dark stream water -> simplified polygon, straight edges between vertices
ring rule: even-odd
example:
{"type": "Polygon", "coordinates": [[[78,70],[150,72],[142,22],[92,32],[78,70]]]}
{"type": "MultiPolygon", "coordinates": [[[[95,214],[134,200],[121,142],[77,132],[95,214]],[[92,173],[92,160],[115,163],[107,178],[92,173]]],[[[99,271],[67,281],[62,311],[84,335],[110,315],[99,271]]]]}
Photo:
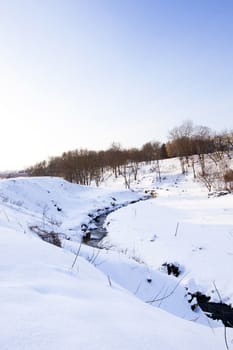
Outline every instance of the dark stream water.
{"type": "Polygon", "coordinates": [[[111,206],[113,207],[107,207],[104,209],[99,209],[94,215],[90,214],[91,219],[88,225],[83,225],[82,229],[83,231],[83,242],[91,246],[99,248],[98,247],[98,246],[101,241],[108,233],[106,222],[109,214],[115,211],[127,206],[138,202],[147,200],[153,198],[151,195],[144,195],[144,196],[136,200],[131,201],[124,204],[115,204],[111,206]]]}
{"type": "Polygon", "coordinates": [[[91,221],[91,223],[90,227],[87,232],[88,232],[88,239],[86,243],[91,246],[95,247],[99,247],[98,246],[101,241],[108,233],[106,226],[105,228],[105,223],[109,214],[103,214],[98,216],[91,221]],[[95,226],[95,228],[92,228],[93,223],[95,226]]]}

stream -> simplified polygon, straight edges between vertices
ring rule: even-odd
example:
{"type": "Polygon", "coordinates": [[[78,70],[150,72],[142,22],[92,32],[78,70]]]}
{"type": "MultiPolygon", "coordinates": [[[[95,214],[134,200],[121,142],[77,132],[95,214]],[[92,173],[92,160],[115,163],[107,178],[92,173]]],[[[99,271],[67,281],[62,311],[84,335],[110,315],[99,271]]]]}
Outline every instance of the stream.
{"type": "Polygon", "coordinates": [[[105,224],[108,214],[102,214],[91,220],[91,224],[87,232],[87,239],[86,243],[90,246],[98,248],[98,246],[101,241],[108,233],[107,229],[105,226],[105,224]]]}
{"type": "MultiPolygon", "coordinates": [[[[130,205],[141,201],[145,201],[152,198],[156,198],[151,193],[150,195],[146,195],[136,200],[135,200],[121,204],[116,204],[113,197],[114,202],[113,202],[111,207],[106,207],[102,209],[98,209],[93,212],[89,214],[90,220],[88,224],[83,224],[81,228],[83,235],[83,243],[87,245],[92,247],[101,249],[100,244],[104,237],[108,234],[107,224],[108,215],[115,211],[130,205]]],[[[212,302],[210,296],[202,294],[199,290],[193,293],[188,292],[190,304],[194,300],[195,302],[190,306],[193,311],[198,307],[209,317],[215,320],[221,320],[224,326],[227,327],[233,328],[233,309],[231,305],[223,303],[221,300],[218,302],[212,302]]],[[[48,232],[44,230],[37,226],[32,226],[29,228],[39,236],[39,237],[47,242],[61,247],[60,239],[59,235],[52,231],[48,232]]],[[[168,275],[173,274],[176,278],[180,275],[174,273],[168,269],[168,275]]],[[[167,267],[171,269],[171,265],[167,267]]]]}
{"type": "Polygon", "coordinates": [[[138,202],[143,201],[150,199],[154,197],[151,193],[150,195],[146,195],[136,200],[131,201],[123,204],[117,205],[113,205],[112,207],[108,207],[102,210],[100,209],[99,208],[95,214],[90,214],[88,215],[92,218],[91,219],[88,225],[83,225],[82,229],[83,235],[83,242],[88,245],[93,247],[98,248],[99,244],[103,238],[107,236],[108,232],[108,231],[105,225],[108,215],[113,212],[129,205],[134,204],[138,202]]]}

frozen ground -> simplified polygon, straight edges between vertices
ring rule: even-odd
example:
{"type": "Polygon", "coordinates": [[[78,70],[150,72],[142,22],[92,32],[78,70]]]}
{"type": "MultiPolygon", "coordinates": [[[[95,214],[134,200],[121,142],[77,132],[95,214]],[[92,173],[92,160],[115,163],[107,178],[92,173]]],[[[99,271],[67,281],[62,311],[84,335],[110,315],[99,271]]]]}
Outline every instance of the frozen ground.
{"type": "MultiPolygon", "coordinates": [[[[208,199],[206,190],[193,182],[191,176],[180,176],[177,160],[163,162],[162,173],[164,178],[160,184],[149,166],[144,166],[139,173],[139,182],[132,184],[136,192],[122,190],[122,180],[109,177],[101,189],[88,188],[68,183],[58,178],[40,178],[1,180],[0,185],[0,294],[1,316],[0,349],[6,350],[73,349],[162,349],[225,349],[224,330],[220,323],[208,320],[200,310],[192,311],[185,295],[188,290],[200,290],[211,295],[214,300],[218,298],[213,287],[214,280],[224,301],[232,302],[233,286],[231,270],[233,257],[232,196],[208,199]],[[97,213],[98,209],[111,208],[140,198],[144,189],[157,188],[158,197],[122,208],[109,215],[107,225],[109,233],[103,243],[108,249],[96,249],[80,244],[81,227],[90,221],[89,213],[97,213]],[[29,228],[35,226],[45,231],[58,232],[62,241],[62,249],[43,241],[29,228]],[[178,262],[183,271],[178,278],[166,274],[161,265],[165,262],[178,262]],[[79,255],[72,268],[77,251],[79,255]]],[[[233,349],[233,329],[227,329],[227,338],[229,349],[233,349]]]]}
{"type": "MultiPolygon", "coordinates": [[[[174,160],[169,160],[167,169],[172,168],[173,161],[174,170],[164,174],[165,178],[157,186],[158,198],[137,203],[110,214],[108,218],[108,235],[105,241],[117,249],[125,250],[129,256],[135,255],[153,269],[163,269],[163,263],[175,263],[180,266],[182,273],[185,277],[185,285],[191,290],[198,290],[212,296],[212,300],[220,300],[212,283],[215,282],[223,300],[233,303],[233,281],[232,277],[233,259],[233,196],[229,195],[213,198],[208,198],[206,189],[202,188],[199,183],[193,182],[192,175],[178,175],[174,160]]],[[[140,182],[140,186],[147,188],[153,188],[154,182],[154,175],[148,175],[140,182]]]]}

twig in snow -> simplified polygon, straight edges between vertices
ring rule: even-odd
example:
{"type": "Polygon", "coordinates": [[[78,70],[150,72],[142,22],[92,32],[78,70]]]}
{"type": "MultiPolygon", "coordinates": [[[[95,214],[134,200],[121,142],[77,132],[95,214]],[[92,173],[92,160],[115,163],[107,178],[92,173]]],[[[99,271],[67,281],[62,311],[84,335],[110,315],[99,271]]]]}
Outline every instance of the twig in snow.
{"type": "Polygon", "coordinates": [[[147,302],[149,303],[153,303],[153,300],[156,300],[162,292],[164,288],[164,284],[157,294],[153,297],[152,302],[147,302]]]}
{"type": "Polygon", "coordinates": [[[229,348],[227,340],[226,327],[225,325],[224,328],[224,337],[226,348],[228,350],[229,350],[229,348]]]}
{"type": "Polygon", "coordinates": [[[199,309],[202,314],[203,315],[204,315],[206,320],[208,324],[210,329],[212,330],[213,334],[215,334],[214,329],[211,324],[209,319],[207,315],[206,317],[206,315],[200,307],[199,308],[199,309]]]}
{"type": "MultiPolygon", "coordinates": [[[[159,303],[158,307],[159,309],[162,304],[163,300],[163,299],[161,299],[159,303]]],[[[165,290],[164,295],[166,295],[167,291],[168,293],[169,288],[168,286],[165,290]]]]}
{"type": "Polygon", "coordinates": [[[3,213],[7,219],[8,222],[10,222],[9,217],[3,208],[2,211],[3,213]]]}
{"type": "Polygon", "coordinates": [[[112,285],[111,280],[109,275],[107,276],[110,287],[112,287],[112,285]]]}
{"type": "MultiPolygon", "coordinates": [[[[224,338],[226,349],[229,350],[228,342],[227,340],[227,336],[226,327],[224,323],[224,338]]],[[[213,280],[213,284],[216,291],[218,295],[220,303],[222,304],[222,299],[219,291],[214,281],[213,280]]],[[[224,318],[223,311],[221,310],[222,312],[222,316],[224,320],[224,318]]]]}
{"type": "Polygon", "coordinates": [[[178,287],[182,281],[188,274],[188,273],[182,277],[171,291],[171,292],[167,294],[167,295],[157,299],[154,299],[150,301],[146,301],[146,303],[151,303],[163,300],[171,296],[175,291],[178,287]]]}
{"type": "Polygon", "coordinates": [[[213,281],[213,284],[216,291],[218,295],[220,301],[222,304],[222,299],[220,294],[216,286],[215,281],[213,281]]]}
{"type": "Polygon", "coordinates": [[[73,268],[79,255],[81,248],[82,243],[81,241],[77,252],[74,260],[71,268],[73,268]]]}
{"type": "Polygon", "coordinates": [[[98,251],[91,261],[92,264],[94,264],[95,260],[96,260],[100,253],[100,250],[98,250],[98,251]]]}
{"type": "Polygon", "coordinates": [[[135,296],[138,292],[141,286],[141,283],[143,282],[140,282],[137,287],[135,293],[134,291],[135,296]]]}
{"type": "Polygon", "coordinates": [[[177,236],[179,225],[179,221],[176,226],[175,237],[177,236]]]}
{"type": "Polygon", "coordinates": [[[94,264],[95,267],[99,266],[107,262],[105,261],[107,260],[103,260],[99,262],[94,264]]]}
{"type": "Polygon", "coordinates": [[[22,224],[17,220],[16,221],[18,224],[22,229],[24,233],[25,235],[26,233],[26,231],[22,224]]]}

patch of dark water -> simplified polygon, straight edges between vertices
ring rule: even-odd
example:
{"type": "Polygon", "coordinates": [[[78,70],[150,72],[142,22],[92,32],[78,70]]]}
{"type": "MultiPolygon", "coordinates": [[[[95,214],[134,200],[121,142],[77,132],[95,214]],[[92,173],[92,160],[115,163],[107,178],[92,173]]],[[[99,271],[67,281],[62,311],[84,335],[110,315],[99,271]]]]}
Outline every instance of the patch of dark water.
{"type": "Polygon", "coordinates": [[[189,297],[190,297],[189,300],[190,304],[194,300],[195,300],[195,304],[194,302],[191,307],[194,312],[197,306],[199,306],[204,313],[210,318],[214,320],[221,320],[225,327],[228,327],[233,328],[233,309],[231,305],[228,305],[222,302],[214,302],[210,301],[211,297],[198,292],[195,293],[188,293],[189,297]]]}
{"type": "Polygon", "coordinates": [[[103,238],[107,236],[108,232],[107,227],[107,223],[106,223],[108,215],[113,212],[129,205],[134,204],[141,201],[147,200],[153,198],[151,195],[146,195],[136,200],[131,201],[123,204],[117,204],[114,202],[111,207],[107,207],[103,209],[99,209],[93,214],[89,214],[89,215],[91,219],[88,225],[82,225],[83,238],[83,242],[90,246],[100,248],[100,243],[103,239],[103,238]]]}

